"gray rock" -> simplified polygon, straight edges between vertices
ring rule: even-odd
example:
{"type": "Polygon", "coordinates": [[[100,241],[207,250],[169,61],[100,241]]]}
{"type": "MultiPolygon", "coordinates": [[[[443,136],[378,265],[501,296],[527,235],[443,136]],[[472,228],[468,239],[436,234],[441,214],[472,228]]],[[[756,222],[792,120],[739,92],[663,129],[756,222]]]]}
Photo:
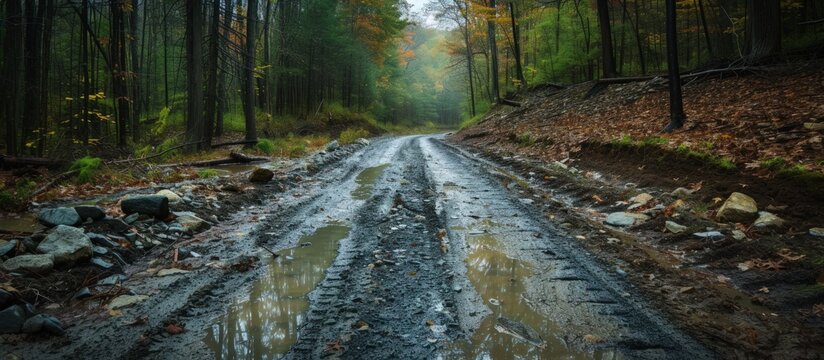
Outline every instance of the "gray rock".
{"type": "Polygon", "coordinates": [[[105,270],[107,270],[111,269],[114,265],[111,263],[102,258],[98,257],[93,257],[90,261],[93,265],[97,266],[105,270]]]}
{"type": "Polygon", "coordinates": [[[687,230],[687,227],[679,224],[673,221],[666,221],[665,224],[666,229],[674,234],[677,234],[683,232],[687,230]]]}
{"type": "Polygon", "coordinates": [[[717,231],[709,231],[705,232],[698,232],[693,234],[693,235],[701,238],[705,238],[709,239],[710,238],[723,238],[724,236],[723,234],[717,231]]]}
{"type": "Polygon", "coordinates": [[[12,258],[2,263],[3,270],[10,272],[26,271],[34,273],[44,273],[53,269],[54,265],[54,255],[50,254],[36,254],[34,255],[20,255],[12,258]]]}
{"type": "Polygon", "coordinates": [[[109,252],[108,248],[101,246],[95,246],[97,245],[93,246],[93,253],[96,255],[105,255],[109,253],[109,252]]]}
{"type": "Polygon", "coordinates": [[[145,196],[136,196],[121,200],[121,209],[126,214],[131,214],[136,213],[153,216],[160,218],[165,218],[169,213],[169,200],[166,196],[158,195],[149,195],[145,196]]]}
{"type": "Polygon", "coordinates": [[[74,300],[78,300],[86,298],[92,296],[91,290],[87,287],[84,287],[77,291],[73,297],[74,300]]]}
{"type": "Polygon", "coordinates": [[[607,219],[605,221],[606,224],[610,225],[623,227],[630,226],[636,223],[641,223],[649,219],[649,216],[641,214],[630,213],[624,212],[616,212],[608,215],[607,219]]]}
{"type": "Polygon", "coordinates": [[[12,253],[12,252],[16,247],[19,241],[15,239],[14,239],[10,241],[0,240],[0,257],[8,255],[12,253]]]}
{"type": "Polygon", "coordinates": [[[824,228],[820,227],[817,227],[809,229],[809,234],[816,237],[824,237],[824,228]]]}
{"type": "Polygon", "coordinates": [[[116,248],[120,246],[120,245],[114,242],[106,236],[99,234],[90,232],[86,234],[94,244],[105,247],[112,248],[116,248]]]}
{"type": "Polygon", "coordinates": [[[59,225],[68,225],[70,226],[75,225],[81,222],[81,218],[75,209],[64,207],[57,207],[59,208],[43,209],[38,215],[38,220],[45,225],[52,227],[59,225]]]}
{"type": "Polygon", "coordinates": [[[116,310],[121,308],[128,307],[148,299],[148,296],[144,295],[122,295],[115,298],[109,303],[108,308],[111,310],[116,310]]]}
{"type": "Polygon", "coordinates": [[[264,183],[268,182],[272,180],[274,176],[274,172],[270,170],[262,168],[257,168],[252,171],[249,178],[249,181],[255,183],[264,183]]]}
{"type": "Polygon", "coordinates": [[[129,215],[128,215],[123,218],[123,222],[127,224],[131,224],[135,222],[139,219],[140,215],[139,213],[133,213],[129,215]]]}
{"type": "Polygon", "coordinates": [[[737,192],[733,192],[724,203],[718,211],[716,216],[721,221],[744,223],[754,220],[758,213],[757,205],[754,199],[742,193],[737,192]]]}
{"type": "Polygon", "coordinates": [[[98,281],[96,285],[109,286],[115,285],[121,283],[127,279],[128,278],[124,275],[120,274],[115,274],[117,275],[112,275],[99,281],[98,281]]]}
{"type": "Polygon", "coordinates": [[[172,191],[167,189],[164,189],[157,192],[156,195],[165,196],[169,201],[169,203],[174,204],[178,203],[182,201],[182,199],[179,195],[172,191]]]}
{"type": "Polygon", "coordinates": [[[364,138],[360,138],[356,140],[356,144],[357,143],[363,146],[368,146],[370,144],[369,140],[368,140],[364,138]]]}
{"type": "Polygon", "coordinates": [[[85,221],[85,220],[90,218],[94,221],[103,220],[106,216],[105,211],[101,208],[97,206],[78,206],[73,208],[80,217],[81,221],[85,221]]]}
{"type": "Polygon", "coordinates": [[[676,198],[681,199],[686,199],[690,198],[693,194],[694,191],[683,187],[679,187],[671,192],[670,195],[676,198]]]}
{"type": "Polygon", "coordinates": [[[207,229],[211,226],[208,222],[196,216],[190,212],[182,212],[178,213],[174,213],[178,216],[176,220],[185,230],[192,232],[196,232],[207,229]]]}
{"type": "Polygon", "coordinates": [[[629,199],[629,202],[642,206],[646,205],[648,203],[652,200],[653,200],[653,196],[647,193],[641,193],[629,199]]]}
{"type": "Polygon", "coordinates": [[[78,228],[63,225],[59,225],[38,245],[37,250],[42,253],[54,255],[54,260],[57,265],[70,265],[81,259],[88,259],[92,254],[92,243],[88,236],[85,235],[83,230],[78,228]]]}
{"type": "Polygon", "coordinates": [[[5,309],[5,310],[0,311],[0,334],[6,334],[19,333],[21,330],[25,321],[25,314],[23,309],[20,305],[15,305],[5,309]]]}
{"type": "Polygon", "coordinates": [[[340,147],[338,141],[336,140],[332,140],[326,147],[326,151],[331,152],[335,151],[340,147]]]}
{"type": "Polygon", "coordinates": [[[781,228],[785,225],[785,221],[779,217],[769,212],[765,211],[759,211],[759,216],[752,225],[758,228],[781,228]]]}
{"type": "Polygon", "coordinates": [[[58,319],[52,316],[44,314],[38,314],[25,321],[22,327],[22,332],[30,334],[45,332],[53,335],[62,336],[65,332],[62,327],[62,325],[58,319]]]}
{"type": "Polygon", "coordinates": [[[747,239],[747,237],[745,233],[743,231],[739,230],[735,229],[737,230],[732,230],[732,235],[735,240],[742,240],[747,239]]]}

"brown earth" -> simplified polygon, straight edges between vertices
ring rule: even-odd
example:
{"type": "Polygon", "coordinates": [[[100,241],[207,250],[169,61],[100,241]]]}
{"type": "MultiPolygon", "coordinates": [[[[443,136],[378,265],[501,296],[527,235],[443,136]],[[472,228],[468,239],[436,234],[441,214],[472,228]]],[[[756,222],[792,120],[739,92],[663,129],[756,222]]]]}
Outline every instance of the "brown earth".
{"type": "Polygon", "coordinates": [[[562,90],[536,90],[524,96],[522,108],[497,108],[479,123],[452,135],[451,142],[481,153],[521,177],[520,188],[544,197],[547,217],[567,223],[591,252],[604,262],[626,270],[628,278],[640,288],[674,320],[724,358],[820,358],[823,349],[815,343],[824,335],[824,239],[807,234],[811,227],[824,227],[824,178],[822,172],[821,130],[805,129],[804,122],[824,122],[824,73],[821,69],[787,75],[782,69],[755,76],[705,80],[685,85],[685,100],[689,122],[684,130],[663,136],[656,132],[666,124],[667,92],[654,82],[612,85],[592,96],[593,83],[578,84],[562,90]],[[747,193],[757,201],[759,210],[767,210],[788,221],[782,229],[758,229],[748,224],[718,223],[714,214],[732,191],[747,193]],[[607,213],[627,210],[627,199],[642,192],[653,194],[654,200],[638,212],[660,204],[666,209],[645,223],[622,230],[602,224],[607,213]],[[789,164],[803,164],[806,170],[798,172],[763,168],[762,160],[779,156],[789,164]],[[683,208],[673,208],[677,198],[668,194],[679,186],[696,190],[683,208]],[[711,229],[720,230],[726,237],[707,241],[691,234],[711,229]],[[679,235],[664,230],[667,219],[689,227],[679,235]],[[730,234],[735,229],[743,231],[748,238],[736,241],[730,234]],[[688,155],[681,144],[705,155],[688,155]],[[723,158],[733,159],[735,169],[720,162],[723,158]]]}

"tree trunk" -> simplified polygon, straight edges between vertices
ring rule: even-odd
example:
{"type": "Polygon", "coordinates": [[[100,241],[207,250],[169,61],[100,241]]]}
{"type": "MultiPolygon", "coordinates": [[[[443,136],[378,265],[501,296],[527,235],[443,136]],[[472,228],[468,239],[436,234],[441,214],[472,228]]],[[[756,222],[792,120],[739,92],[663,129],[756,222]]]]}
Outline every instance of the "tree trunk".
{"type": "Polygon", "coordinates": [[[6,20],[3,44],[3,75],[4,83],[0,90],[3,105],[1,111],[5,124],[5,132],[6,154],[11,155],[16,155],[18,151],[17,142],[19,113],[18,103],[20,99],[20,71],[23,49],[23,19],[22,6],[20,0],[7,0],[5,4],[5,14],[6,20]]]}
{"type": "Polygon", "coordinates": [[[757,62],[764,58],[778,54],[781,50],[781,15],[780,2],[776,0],[747,0],[747,58],[748,62],[757,62]]]}
{"type": "Polygon", "coordinates": [[[516,21],[516,9],[512,0],[509,3],[511,22],[512,29],[513,35],[513,47],[515,60],[516,70],[516,74],[517,78],[520,82],[520,86],[526,86],[526,80],[523,72],[521,60],[520,35],[519,27],[516,21]]]}
{"type": "MultiPolygon", "coordinates": [[[[82,104],[81,119],[82,123],[81,128],[81,138],[84,144],[88,145],[90,130],[89,108],[90,104],[89,97],[91,90],[90,58],[89,45],[89,32],[87,28],[83,27],[81,29],[81,70],[83,79],[82,104]]],[[[81,22],[88,23],[89,13],[89,0],[82,0],[81,11],[81,22]]]]}
{"type": "MultiPolygon", "coordinates": [[[[224,114],[227,107],[226,76],[229,65],[229,60],[224,51],[220,51],[224,46],[219,47],[220,60],[218,88],[216,120],[215,129],[215,136],[223,136],[224,114]]],[[[229,29],[231,29],[233,14],[233,0],[226,0],[225,5],[225,10],[223,22],[223,32],[221,36],[222,41],[219,45],[224,45],[228,43],[229,37],[229,29]]]]}
{"type": "Polygon", "coordinates": [[[132,104],[131,128],[133,140],[136,144],[140,137],[139,128],[139,123],[141,106],[140,81],[140,66],[137,43],[138,31],[138,24],[139,20],[138,11],[139,7],[138,0],[132,0],[132,7],[130,15],[130,46],[131,68],[132,93],[131,106],[132,104]]]}
{"type": "Polygon", "coordinates": [[[598,16],[601,39],[601,51],[604,77],[614,77],[617,73],[614,58],[612,37],[610,20],[608,0],[597,0],[598,16]]]}
{"type": "Polygon", "coordinates": [[[24,53],[24,85],[23,132],[21,141],[21,145],[31,149],[34,146],[35,140],[29,140],[34,135],[41,116],[40,90],[41,84],[41,67],[42,21],[42,3],[39,10],[36,5],[37,1],[26,1],[25,11],[26,23],[24,53]]]}
{"type": "Polygon", "coordinates": [[[129,124],[130,104],[126,80],[128,73],[126,66],[125,21],[123,9],[121,1],[117,0],[110,0],[111,22],[110,56],[111,62],[112,85],[114,98],[116,105],[117,127],[117,143],[118,147],[125,148],[127,141],[127,124],[129,124]]]}
{"type": "Polygon", "coordinates": [[[204,132],[203,137],[204,143],[204,147],[211,148],[212,130],[217,109],[217,93],[218,71],[219,45],[222,40],[219,30],[220,24],[220,0],[214,0],[212,6],[212,16],[210,26],[210,31],[209,54],[207,60],[208,64],[207,66],[208,76],[206,94],[205,116],[203,120],[204,126],[204,132]]]}
{"type": "Polygon", "coordinates": [[[197,142],[196,149],[198,150],[207,148],[202,145],[204,133],[203,106],[203,84],[202,53],[201,42],[203,38],[203,23],[202,0],[186,0],[186,42],[187,76],[187,102],[186,127],[187,141],[192,143],[197,142]]]}
{"type": "Polygon", "coordinates": [[[686,117],[683,110],[681,87],[681,81],[679,73],[677,46],[676,11],[676,0],[666,0],[666,24],[667,46],[667,61],[669,77],[670,105],[670,122],[663,131],[669,132],[682,127],[686,117]]]}
{"type": "Polygon", "coordinates": [[[254,140],[257,138],[256,133],[255,104],[255,85],[254,81],[255,53],[256,48],[255,43],[256,25],[258,9],[258,4],[257,0],[249,0],[247,12],[247,25],[245,63],[244,70],[245,88],[244,95],[246,100],[244,105],[245,121],[245,140],[254,140]]]}
{"type": "Polygon", "coordinates": [[[487,21],[487,32],[491,58],[490,78],[492,94],[492,99],[496,104],[500,99],[498,72],[498,59],[495,26],[497,15],[497,9],[496,0],[490,0],[489,4],[493,12],[491,16],[487,21]]]}

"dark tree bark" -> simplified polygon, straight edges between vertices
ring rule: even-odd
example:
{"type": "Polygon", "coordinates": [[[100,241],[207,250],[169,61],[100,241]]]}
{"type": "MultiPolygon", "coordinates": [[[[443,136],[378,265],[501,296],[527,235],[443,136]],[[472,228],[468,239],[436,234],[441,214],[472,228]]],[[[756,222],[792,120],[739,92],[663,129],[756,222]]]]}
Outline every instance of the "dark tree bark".
{"type": "Polygon", "coordinates": [[[187,141],[192,143],[197,142],[196,149],[200,150],[208,148],[202,145],[204,125],[203,114],[203,74],[201,42],[203,38],[203,21],[202,0],[186,0],[186,48],[187,70],[187,103],[186,126],[187,141]]]}
{"type": "Polygon", "coordinates": [[[677,47],[676,10],[676,0],[666,0],[666,23],[667,45],[667,61],[669,77],[670,105],[670,123],[665,127],[664,132],[670,132],[682,127],[686,117],[684,113],[683,106],[681,88],[681,80],[679,74],[677,47]]]}
{"type": "Polygon", "coordinates": [[[38,156],[42,156],[45,145],[45,135],[48,131],[48,110],[49,88],[48,84],[51,59],[51,41],[53,29],[55,10],[54,0],[45,0],[42,13],[43,23],[42,48],[41,64],[40,105],[40,118],[38,119],[40,132],[38,134],[38,143],[37,152],[38,156]]]}
{"type": "Polygon", "coordinates": [[[244,85],[245,89],[244,94],[246,100],[244,104],[245,122],[245,136],[246,140],[253,140],[257,139],[256,132],[255,107],[255,81],[254,77],[255,57],[255,39],[258,8],[258,4],[257,0],[249,0],[247,12],[247,24],[246,45],[244,75],[244,85]]]}
{"type": "Polygon", "coordinates": [[[491,64],[490,75],[491,73],[491,82],[492,100],[496,103],[500,102],[500,97],[498,73],[499,66],[498,65],[498,59],[496,38],[495,29],[495,20],[497,16],[497,9],[496,0],[490,0],[489,5],[493,12],[490,19],[487,20],[487,33],[490,50],[491,64]]]}
{"type": "MultiPolygon", "coordinates": [[[[81,69],[83,80],[83,92],[81,118],[82,123],[81,128],[81,139],[84,144],[88,145],[90,130],[89,108],[90,104],[89,97],[91,90],[91,76],[89,66],[90,57],[89,46],[89,30],[85,27],[81,27],[81,69]]],[[[80,17],[82,23],[88,23],[89,13],[89,0],[82,0],[80,17]]]]}
{"type": "Polygon", "coordinates": [[[220,22],[220,0],[214,0],[212,4],[212,16],[210,25],[209,44],[209,54],[207,60],[208,63],[207,68],[208,76],[206,94],[205,116],[204,120],[204,134],[203,139],[205,143],[204,146],[211,147],[212,132],[215,117],[217,110],[217,94],[219,47],[220,42],[222,42],[221,36],[219,32],[220,22]]]}
{"type": "Polygon", "coordinates": [[[114,99],[116,104],[117,126],[117,145],[123,149],[127,143],[127,124],[129,124],[130,114],[130,101],[128,93],[127,78],[128,76],[126,56],[125,31],[125,19],[121,0],[110,0],[111,22],[111,28],[110,51],[112,84],[114,99]]]}
{"type": "Polygon", "coordinates": [[[139,7],[138,0],[132,0],[132,8],[130,14],[130,34],[129,45],[131,61],[131,76],[130,76],[132,88],[131,106],[132,110],[131,120],[131,129],[133,141],[136,143],[140,139],[139,123],[141,108],[140,72],[140,65],[137,42],[138,33],[138,24],[139,20],[138,11],[139,7]]]}
{"type": "Polygon", "coordinates": [[[224,116],[224,112],[227,107],[226,80],[227,69],[229,65],[229,60],[225,52],[220,50],[225,48],[224,44],[228,43],[229,32],[233,21],[233,0],[226,0],[225,5],[225,11],[223,21],[223,31],[221,36],[223,41],[219,46],[220,60],[219,72],[217,106],[215,130],[215,136],[222,136],[223,132],[224,116]]]}
{"type": "Polygon", "coordinates": [[[512,30],[513,36],[513,47],[516,69],[516,75],[522,86],[526,86],[526,80],[523,72],[521,60],[520,35],[519,27],[516,21],[517,16],[516,13],[516,9],[513,1],[510,1],[509,4],[510,13],[512,30]]]}
{"type": "Polygon", "coordinates": [[[25,15],[26,19],[24,53],[24,85],[23,131],[21,141],[21,145],[28,147],[32,147],[34,140],[30,138],[35,134],[35,130],[40,121],[41,115],[41,102],[40,104],[42,67],[41,68],[42,54],[41,50],[42,40],[43,4],[40,5],[38,10],[37,1],[32,0],[28,0],[25,4],[25,15]]]}
{"type": "Polygon", "coordinates": [[[5,132],[6,154],[11,155],[16,155],[18,151],[17,144],[19,112],[18,103],[20,99],[20,71],[23,52],[23,14],[20,0],[7,0],[5,4],[6,23],[3,44],[3,67],[2,71],[4,84],[0,89],[2,96],[2,108],[0,112],[5,122],[5,132]]]}
{"type": "Polygon", "coordinates": [[[612,35],[611,29],[608,0],[597,0],[598,16],[601,39],[601,50],[603,70],[604,77],[614,77],[617,73],[614,58],[612,35]]]}
{"type": "Polygon", "coordinates": [[[762,59],[778,54],[781,50],[781,15],[780,2],[776,0],[747,0],[747,60],[750,62],[756,62],[762,59]]]}

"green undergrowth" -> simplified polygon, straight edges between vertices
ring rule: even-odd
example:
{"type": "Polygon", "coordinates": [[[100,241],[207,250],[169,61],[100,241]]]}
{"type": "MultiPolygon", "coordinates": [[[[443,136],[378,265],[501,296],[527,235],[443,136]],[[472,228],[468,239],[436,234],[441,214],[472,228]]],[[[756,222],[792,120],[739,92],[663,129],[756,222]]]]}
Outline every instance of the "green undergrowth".
{"type": "Polygon", "coordinates": [[[799,186],[803,186],[811,190],[820,196],[824,196],[824,174],[815,170],[811,170],[801,164],[794,164],[781,157],[772,157],[761,161],[761,166],[773,172],[776,176],[790,181],[799,186]]]}
{"type": "Polygon", "coordinates": [[[92,181],[100,169],[102,163],[102,159],[100,158],[86,156],[82,158],[75,160],[72,164],[69,170],[72,171],[77,171],[75,178],[80,183],[87,183],[92,181]]]}
{"type": "Polygon", "coordinates": [[[26,207],[29,203],[37,186],[35,182],[29,179],[20,179],[11,184],[0,182],[0,210],[5,211],[17,211],[26,207]]]}
{"type": "MultiPolygon", "coordinates": [[[[689,159],[704,163],[725,171],[734,171],[738,169],[737,165],[731,158],[714,154],[714,143],[708,141],[704,141],[694,147],[684,144],[679,145],[674,152],[679,156],[685,159],[689,159]]],[[[629,135],[622,135],[621,137],[614,139],[609,143],[612,147],[620,149],[653,150],[658,150],[669,151],[663,147],[670,142],[668,138],[657,136],[653,136],[636,139],[629,135]]]]}
{"type": "Polygon", "coordinates": [[[338,142],[342,145],[346,145],[354,143],[357,139],[369,137],[369,133],[367,130],[358,128],[351,128],[345,130],[339,135],[338,142]]]}
{"type": "Polygon", "coordinates": [[[217,170],[213,169],[199,169],[197,172],[197,176],[200,178],[209,178],[216,177],[220,174],[217,170]]]}

